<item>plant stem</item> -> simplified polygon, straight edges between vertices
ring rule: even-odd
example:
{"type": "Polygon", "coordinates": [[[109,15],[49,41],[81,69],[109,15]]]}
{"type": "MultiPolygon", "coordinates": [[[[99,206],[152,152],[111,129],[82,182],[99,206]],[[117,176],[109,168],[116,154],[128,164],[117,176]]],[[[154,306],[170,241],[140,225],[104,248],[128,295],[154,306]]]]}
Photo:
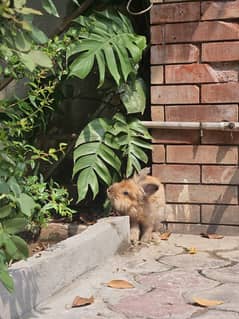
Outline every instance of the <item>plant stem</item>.
{"type": "Polygon", "coordinates": [[[77,10],[76,10],[68,17],[67,17],[64,19],[62,24],[53,32],[52,36],[49,36],[52,38],[57,35],[59,35],[65,31],[69,28],[72,21],[88,9],[95,1],[96,0],[85,0],[80,6],[77,10]]]}

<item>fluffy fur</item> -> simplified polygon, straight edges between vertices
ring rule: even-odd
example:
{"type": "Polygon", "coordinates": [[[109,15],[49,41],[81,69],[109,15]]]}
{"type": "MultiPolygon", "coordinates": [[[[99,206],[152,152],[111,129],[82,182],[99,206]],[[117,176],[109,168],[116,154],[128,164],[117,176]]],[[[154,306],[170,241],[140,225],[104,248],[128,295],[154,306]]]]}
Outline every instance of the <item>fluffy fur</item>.
{"type": "Polygon", "coordinates": [[[149,169],[146,168],[132,178],[115,183],[108,188],[107,193],[113,207],[119,215],[127,215],[130,217],[131,235],[131,241],[135,243],[139,240],[146,242],[150,241],[152,238],[152,232],[157,232],[160,230],[161,224],[165,217],[165,198],[164,187],[157,177],[148,176],[149,169]]]}

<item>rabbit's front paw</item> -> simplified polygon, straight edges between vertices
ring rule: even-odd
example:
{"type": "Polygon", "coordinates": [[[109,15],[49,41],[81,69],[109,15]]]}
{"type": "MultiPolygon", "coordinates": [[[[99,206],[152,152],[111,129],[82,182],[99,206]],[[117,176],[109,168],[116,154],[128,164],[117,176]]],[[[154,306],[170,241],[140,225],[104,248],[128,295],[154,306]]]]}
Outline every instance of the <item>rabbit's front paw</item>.
{"type": "Polygon", "coordinates": [[[139,240],[140,231],[138,227],[133,227],[135,228],[131,228],[130,233],[130,240],[133,245],[137,244],[137,243],[139,240]]]}

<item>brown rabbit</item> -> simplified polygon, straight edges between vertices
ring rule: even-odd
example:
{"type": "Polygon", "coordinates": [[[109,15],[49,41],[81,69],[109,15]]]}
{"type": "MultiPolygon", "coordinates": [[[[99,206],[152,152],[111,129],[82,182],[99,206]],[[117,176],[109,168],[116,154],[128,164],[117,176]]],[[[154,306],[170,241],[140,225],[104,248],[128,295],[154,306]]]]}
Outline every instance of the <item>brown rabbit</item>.
{"type": "Polygon", "coordinates": [[[115,183],[107,189],[107,194],[114,209],[121,215],[126,215],[130,216],[131,240],[134,243],[139,240],[146,242],[150,241],[152,238],[152,231],[160,231],[161,222],[165,217],[165,198],[164,187],[156,177],[146,175],[149,173],[149,168],[144,168],[139,174],[135,174],[132,178],[124,180],[118,183],[115,183]]]}

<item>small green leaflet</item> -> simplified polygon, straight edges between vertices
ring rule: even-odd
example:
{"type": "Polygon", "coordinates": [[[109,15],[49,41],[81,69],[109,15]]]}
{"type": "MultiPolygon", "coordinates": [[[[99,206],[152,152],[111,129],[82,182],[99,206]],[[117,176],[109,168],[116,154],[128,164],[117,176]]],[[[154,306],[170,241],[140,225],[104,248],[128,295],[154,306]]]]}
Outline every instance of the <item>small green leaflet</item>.
{"type": "Polygon", "coordinates": [[[42,5],[46,12],[57,17],[59,17],[59,15],[55,5],[53,1],[51,0],[42,0],[42,5]]]}

